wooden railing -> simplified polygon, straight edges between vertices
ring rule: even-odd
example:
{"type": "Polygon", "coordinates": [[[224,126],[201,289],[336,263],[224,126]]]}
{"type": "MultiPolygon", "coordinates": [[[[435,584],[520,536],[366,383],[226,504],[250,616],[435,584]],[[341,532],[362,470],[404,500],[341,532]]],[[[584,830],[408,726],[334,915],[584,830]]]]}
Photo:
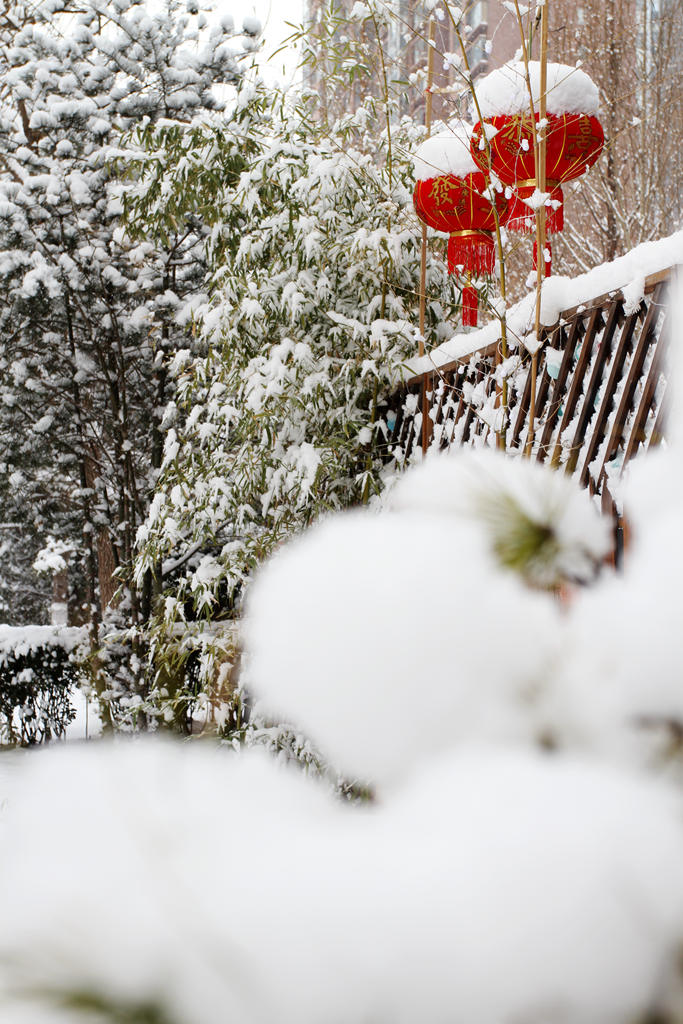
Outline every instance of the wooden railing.
{"type": "Polygon", "coordinates": [[[666,404],[666,293],[671,271],[663,271],[646,280],[643,300],[632,310],[621,291],[601,296],[584,305],[563,312],[555,326],[546,329],[538,355],[533,434],[529,441],[532,379],[530,355],[518,356],[507,369],[508,393],[507,424],[502,423],[501,380],[496,344],[410,379],[392,402],[396,418],[391,439],[393,450],[407,460],[422,441],[422,404],[427,401],[429,447],[500,445],[501,426],[505,428],[505,448],[511,455],[525,452],[538,461],[563,468],[601,498],[604,510],[617,513],[610,482],[641,448],[657,444],[662,436],[666,404]]]}

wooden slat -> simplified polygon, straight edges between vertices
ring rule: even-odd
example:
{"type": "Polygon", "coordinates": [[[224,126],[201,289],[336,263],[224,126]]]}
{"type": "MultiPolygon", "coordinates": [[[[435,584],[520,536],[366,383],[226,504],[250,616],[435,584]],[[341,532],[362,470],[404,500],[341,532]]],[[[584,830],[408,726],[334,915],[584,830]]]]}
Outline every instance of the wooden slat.
{"type": "Polygon", "coordinates": [[[654,338],[655,350],[648,375],[634,419],[629,437],[626,446],[625,462],[629,461],[637,452],[638,448],[645,440],[645,426],[649,415],[652,409],[656,391],[662,368],[662,360],[661,355],[662,345],[656,343],[658,339],[654,338]]]}
{"type": "Polygon", "coordinates": [[[605,519],[612,522],[613,526],[613,541],[612,550],[609,555],[607,561],[613,568],[617,569],[619,555],[617,539],[620,519],[616,505],[608,488],[606,485],[600,496],[601,508],[602,513],[605,519]]]}
{"type": "Polygon", "coordinates": [[[613,406],[618,382],[623,377],[623,370],[626,358],[632,349],[634,332],[638,320],[645,315],[645,308],[644,304],[623,322],[620,336],[612,363],[596,422],[592,431],[586,451],[580,481],[585,487],[589,482],[590,465],[597,456],[600,446],[604,440],[609,416],[613,406]]]}
{"type": "Polygon", "coordinates": [[[536,416],[537,430],[544,421],[544,415],[551,382],[553,380],[548,371],[545,355],[545,349],[538,355],[542,357],[542,362],[539,364],[538,371],[540,378],[537,394],[536,403],[536,416]]]}
{"type": "Polygon", "coordinates": [[[421,395],[421,403],[423,415],[422,430],[422,443],[424,447],[428,447],[431,443],[433,435],[433,423],[430,414],[432,410],[432,405],[436,384],[436,371],[432,372],[423,376],[423,383],[421,395]],[[426,417],[426,432],[425,429],[425,421],[424,417],[426,417]]]}
{"type": "Polygon", "coordinates": [[[452,372],[453,378],[453,383],[456,394],[459,394],[459,402],[453,418],[453,429],[451,433],[451,443],[452,443],[457,425],[462,417],[466,412],[467,404],[464,397],[463,387],[465,380],[464,368],[461,366],[452,372]]]}
{"type": "Polygon", "coordinates": [[[399,435],[399,442],[403,445],[410,443],[410,439],[413,433],[414,425],[414,413],[409,416],[405,416],[405,404],[410,396],[413,394],[412,390],[405,395],[402,405],[402,417],[401,431],[399,435]]]}
{"type": "Polygon", "coordinates": [[[591,359],[594,339],[598,331],[603,325],[602,309],[596,308],[591,313],[585,335],[582,341],[578,360],[573,374],[571,383],[550,464],[555,467],[559,464],[562,447],[562,433],[573,419],[584,381],[585,373],[591,359]]]}
{"type": "Polygon", "coordinates": [[[566,325],[562,325],[558,331],[559,336],[552,347],[561,349],[561,342],[564,342],[564,351],[557,379],[554,386],[537,454],[538,461],[544,461],[547,454],[553,431],[566,389],[566,385],[575,350],[579,340],[583,338],[585,327],[582,317],[577,316],[572,323],[567,337],[566,325]]]}
{"type": "Polygon", "coordinates": [[[436,389],[437,401],[436,414],[433,423],[433,430],[442,423],[444,413],[443,413],[445,398],[447,391],[446,379],[442,376],[436,389]]]}
{"type": "Polygon", "coordinates": [[[615,299],[610,305],[606,323],[602,334],[589,383],[584,393],[583,402],[574,435],[573,446],[568,459],[566,469],[569,473],[573,472],[577,464],[586,434],[589,422],[596,413],[595,404],[601,383],[604,375],[605,367],[612,353],[612,342],[617,325],[623,317],[622,303],[615,299]]]}
{"type": "Polygon", "coordinates": [[[471,410],[471,406],[466,402],[464,394],[465,383],[471,383],[468,379],[468,375],[472,372],[468,367],[460,366],[459,371],[460,383],[459,387],[460,391],[460,401],[458,407],[456,422],[456,427],[463,419],[462,435],[460,441],[461,444],[466,443],[467,434],[469,430],[471,419],[468,415],[471,410]]]}
{"type": "Polygon", "coordinates": [[[669,408],[669,395],[667,390],[663,398],[659,408],[653,430],[648,443],[648,449],[659,445],[663,439],[665,426],[668,418],[669,408]]]}
{"type": "Polygon", "coordinates": [[[527,368],[525,386],[519,404],[515,410],[517,414],[514,427],[510,439],[510,447],[518,448],[522,431],[526,422],[530,406],[531,388],[531,376],[530,369],[527,368]]]}
{"type": "Polygon", "coordinates": [[[440,449],[449,448],[449,441],[447,437],[447,433],[454,416],[452,402],[454,391],[453,383],[451,374],[444,376],[441,385],[442,391],[442,395],[440,403],[440,424],[442,427],[441,439],[439,443],[440,449]]]}
{"type": "Polygon", "coordinates": [[[606,477],[606,466],[613,459],[621,444],[628,413],[632,408],[635,389],[642,373],[647,351],[653,340],[654,331],[660,313],[659,302],[662,294],[663,284],[659,284],[656,288],[645,319],[641,332],[631,363],[605,452],[601,469],[598,479],[598,486],[603,485],[606,477]]]}
{"type": "MultiPolygon", "coordinates": [[[[400,442],[404,448],[406,462],[410,456],[415,442],[415,417],[413,416],[404,418],[402,432],[402,436],[400,442]]],[[[404,403],[406,402],[409,396],[415,394],[415,389],[411,388],[405,396],[404,403]]],[[[417,395],[418,401],[416,409],[419,407],[419,395],[417,395]]]]}
{"type": "MultiPolygon", "coordinates": [[[[474,407],[468,403],[465,419],[465,424],[462,437],[462,445],[466,444],[470,437],[472,422],[476,415],[476,411],[474,407]]],[[[475,379],[475,387],[484,379],[484,370],[480,368],[476,370],[475,379]]]]}

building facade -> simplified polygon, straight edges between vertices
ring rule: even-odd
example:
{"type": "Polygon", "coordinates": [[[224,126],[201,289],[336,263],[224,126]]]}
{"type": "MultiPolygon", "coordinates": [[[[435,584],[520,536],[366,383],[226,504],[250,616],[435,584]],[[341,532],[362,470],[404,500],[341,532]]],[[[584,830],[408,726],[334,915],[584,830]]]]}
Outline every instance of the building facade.
{"type": "MultiPolygon", "coordinates": [[[[349,87],[340,91],[338,83],[335,97],[330,96],[328,87],[330,53],[336,43],[342,49],[346,38],[371,50],[381,41],[385,66],[391,90],[405,112],[417,117],[424,106],[430,16],[422,0],[396,0],[391,9],[391,15],[382,26],[350,17],[356,0],[308,0],[306,7],[306,22],[317,45],[317,58],[309,69],[308,84],[319,93],[327,114],[353,109],[365,93],[379,89],[381,82],[369,66],[368,75],[350,76],[349,87]]],[[[499,0],[475,0],[467,5],[463,15],[468,65],[475,80],[512,57],[519,43],[518,30],[514,19],[499,0]]],[[[434,57],[434,112],[436,117],[447,119],[455,114],[462,114],[469,101],[469,92],[463,76],[464,64],[454,26],[441,7],[435,8],[434,57]]]]}

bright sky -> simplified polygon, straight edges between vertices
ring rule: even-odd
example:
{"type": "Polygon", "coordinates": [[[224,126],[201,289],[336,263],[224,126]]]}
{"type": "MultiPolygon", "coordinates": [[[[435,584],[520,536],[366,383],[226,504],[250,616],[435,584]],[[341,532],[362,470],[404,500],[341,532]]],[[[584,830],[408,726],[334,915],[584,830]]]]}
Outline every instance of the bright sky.
{"type": "MultiPolygon", "coordinates": [[[[304,0],[252,0],[251,4],[247,2],[241,10],[233,1],[232,6],[236,24],[239,25],[240,13],[254,13],[259,19],[264,27],[264,58],[269,58],[272,53],[277,50],[282,42],[292,31],[285,22],[289,22],[297,25],[303,22],[304,0]]],[[[264,69],[264,77],[269,80],[289,81],[296,67],[296,56],[292,51],[279,53],[264,69]]]]}

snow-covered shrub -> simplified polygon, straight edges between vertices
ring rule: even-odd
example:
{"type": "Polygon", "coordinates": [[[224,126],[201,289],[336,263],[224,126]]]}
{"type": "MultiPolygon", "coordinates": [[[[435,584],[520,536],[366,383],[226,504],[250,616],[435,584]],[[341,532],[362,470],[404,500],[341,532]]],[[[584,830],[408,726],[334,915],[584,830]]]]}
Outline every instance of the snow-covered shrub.
{"type": "Polygon", "coordinates": [[[566,476],[491,452],[441,454],[406,472],[386,498],[387,511],[378,514],[363,510],[328,520],[276,554],[253,584],[243,634],[249,654],[245,683],[262,699],[261,711],[299,725],[342,772],[370,783],[386,783],[412,769],[416,759],[466,737],[492,741],[516,739],[541,745],[561,742],[562,724],[555,720],[555,689],[563,624],[560,606],[539,588],[591,575],[609,548],[608,530],[588,498],[566,476]]]}
{"type": "Polygon", "coordinates": [[[578,488],[563,472],[548,473],[542,465],[528,460],[515,465],[507,454],[491,449],[479,452],[465,449],[452,451],[447,457],[431,455],[407,474],[396,477],[384,500],[385,507],[391,510],[437,517],[445,521],[457,520],[460,530],[470,530],[473,543],[484,542],[490,554],[502,565],[519,573],[527,583],[537,587],[551,587],[573,582],[590,583],[611,547],[610,528],[586,493],[578,488]]]}
{"type": "Polygon", "coordinates": [[[368,809],[339,804],[311,781],[251,752],[240,754],[152,741],[59,750],[34,756],[9,782],[7,809],[0,822],[0,892],[4,912],[0,944],[0,995],[6,1020],[36,1024],[137,1022],[211,1024],[261,1024],[276,1019],[284,1024],[357,1023],[373,1019],[409,1024],[443,1024],[454,1019],[499,1024],[528,1019],[551,1024],[629,1024],[658,1009],[666,1021],[667,987],[676,979],[675,951],[683,936],[683,837],[677,796],[665,786],[585,759],[477,746],[424,762],[405,785],[368,809]],[[44,835],[60,836],[49,858],[45,856],[44,835]],[[103,885],[102,872],[115,873],[116,880],[103,885]]]}
{"type": "Polygon", "coordinates": [[[74,719],[73,690],[83,676],[83,668],[78,648],[86,640],[85,631],[71,628],[0,626],[0,744],[16,744],[28,746],[63,736],[68,724],[74,719]]]}

